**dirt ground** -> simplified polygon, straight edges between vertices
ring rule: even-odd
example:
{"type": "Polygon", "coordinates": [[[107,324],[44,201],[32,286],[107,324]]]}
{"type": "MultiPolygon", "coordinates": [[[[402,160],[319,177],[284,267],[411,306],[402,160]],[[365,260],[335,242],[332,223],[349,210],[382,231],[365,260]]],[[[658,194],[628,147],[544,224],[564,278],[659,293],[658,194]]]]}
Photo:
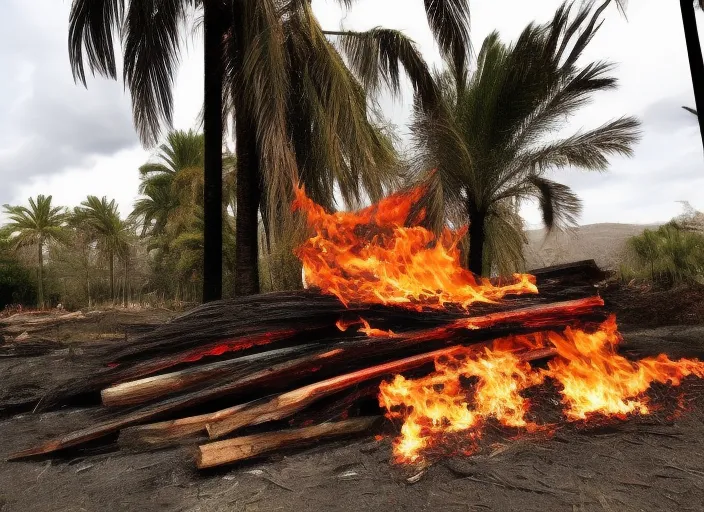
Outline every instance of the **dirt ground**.
{"type": "MultiPolygon", "coordinates": [[[[472,456],[448,456],[424,469],[391,465],[391,440],[366,438],[321,445],[207,473],[196,472],[190,449],[178,448],[138,454],[110,451],[71,458],[9,463],[0,461],[0,511],[289,511],[441,510],[446,511],[656,511],[704,510],[704,382],[689,378],[679,390],[655,389],[662,410],[652,416],[598,426],[568,425],[552,433],[518,438],[497,428],[488,430],[480,452],[472,456]],[[677,401],[686,409],[680,414],[671,414],[677,401]]],[[[0,403],[36,396],[60,381],[92,371],[84,354],[104,349],[106,343],[128,343],[133,334],[170,317],[170,311],[135,313],[112,312],[93,322],[61,326],[62,349],[34,357],[0,357],[0,403]]],[[[91,422],[96,412],[90,409],[67,409],[35,416],[26,412],[13,417],[0,407],[0,457],[91,422]]],[[[657,327],[628,324],[624,329],[625,351],[638,357],[664,351],[674,357],[704,356],[704,317],[686,324],[664,321],[657,327]]]]}

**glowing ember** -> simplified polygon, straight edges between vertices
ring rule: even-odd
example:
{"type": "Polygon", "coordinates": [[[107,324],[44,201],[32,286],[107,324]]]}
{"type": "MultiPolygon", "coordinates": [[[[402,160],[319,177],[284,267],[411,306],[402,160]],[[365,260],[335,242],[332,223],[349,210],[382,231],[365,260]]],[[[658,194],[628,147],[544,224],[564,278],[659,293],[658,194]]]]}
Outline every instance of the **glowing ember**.
{"type": "Polygon", "coordinates": [[[303,189],[298,188],[293,206],[294,210],[303,210],[307,215],[308,224],[316,234],[296,249],[296,255],[302,260],[306,285],[317,287],[323,292],[335,295],[346,305],[352,302],[359,302],[403,305],[417,309],[425,307],[441,308],[447,304],[458,304],[466,308],[476,302],[493,302],[509,294],[537,293],[534,276],[516,273],[513,284],[494,286],[486,279],[479,278],[460,266],[457,244],[467,230],[452,231],[447,228],[438,239],[432,232],[417,225],[423,220],[423,211],[411,219],[413,205],[418,202],[424,191],[419,187],[407,193],[392,195],[361,211],[329,214],[306,196],[303,189]]]}
{"type": "Polygon", "coordinates": [[[691,374],[704,379],[704,363],[694,360],[671,361],[664,353],[655,358],[646,358],[639,361],[631,361],[616,353],[616,349],[621,340],[613,315],[593,334],[567,328],[564,335],[549,333],[550,342],[557,348],[559,357],[548,363],[549,370],[544,373],[560,383],[567,418],[571,420],[585,420],[592,414],[624,416],[630,413],[649,414],[647,397],[641,395],[655,382],[678,386],[683,378],[691,374]]]}
{"type": "Polygon", "coordinates": [[[364,326],[358,330],[364,333],[370,337],[396,337],[396,335],[393,331],[389,330],[384,330],[376,328],[372,328],[369,323],[365,320],[361,318],[360,320],[364,326]]]}
{"type": "Polygon", "coordinates": [[[456,353],[451,357],[436,361],[435,372],[424,378],[409,380],[398,374],[391,382],[381,383],[379,403],[388,410],[387,416],[404,420],[400,436],[393,445],[397,462],[415,462],[422,458],[424,450],[437,444],[444,434],[461,431],[469,440],[480,438],[482,425],[488,418],[494,418],[504,425],[534,431],[538,426],[524,419],[530,404],[520,393],[528,388],[540,384],[547,378],[553,378],[559,385],[567,421],[585,420],[594,414],[622,417],[628,414],[649,414],[648,402],[644,392],[655,382],[677,386],[685,376],[694,375],[704,379],[704,363],[686,359],[672,361],[664,355],[632,362],[615,352],[620,339],[615,319],[611,317],[594,332],[568,328],[562,333],[548,332],[530,336],[515,336],[495,341],[491,348],[479,353],[468,349],[456,353]],[[520,359],[520,350],[541,348],[546,339],[556,348],[558,356],[549,362],[547,370],[536,370],[520,359]],[[461,379],[476,378],[476,386],[462,386],[461,379]]]}

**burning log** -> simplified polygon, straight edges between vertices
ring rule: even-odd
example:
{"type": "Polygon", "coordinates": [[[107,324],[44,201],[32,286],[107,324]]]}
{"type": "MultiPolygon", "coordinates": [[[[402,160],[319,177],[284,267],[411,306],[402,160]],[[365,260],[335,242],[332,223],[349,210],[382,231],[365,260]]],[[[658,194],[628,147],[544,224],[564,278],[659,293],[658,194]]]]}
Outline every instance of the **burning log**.
{"type": "MultiPolygon", "coordinates": [[[[240,428],[250,425],[256,425],[285,418],[303,409],[319,399],[346,388],[372,379],[392,374],[401,373],[431,363],[440,357],[450,355],[464,347],[455,346],[360,370],[312,384],[268,399],[258,400],[241,409],[235,411],[227,417],[216,422],[207,424],[206,428],[211,439],[218,439],[240,428]]],[[[543,348],[526,352],[518,356],[521,361],[530,361],[553,356],[557,352],[551,348],[543,348]]]]}
{"type": "Polygon", "coordinates": [[[229,464],[253,458],[280,448],[286,448],[297,447],[321,440],[368,432],[380,419],[379,416],[358,418],[336,422],[325,423],[308,427],[250,435],[206,444],[199,446],[196,458],[196,464],[199,469],[209,468],[225,464],[229,464]]]}

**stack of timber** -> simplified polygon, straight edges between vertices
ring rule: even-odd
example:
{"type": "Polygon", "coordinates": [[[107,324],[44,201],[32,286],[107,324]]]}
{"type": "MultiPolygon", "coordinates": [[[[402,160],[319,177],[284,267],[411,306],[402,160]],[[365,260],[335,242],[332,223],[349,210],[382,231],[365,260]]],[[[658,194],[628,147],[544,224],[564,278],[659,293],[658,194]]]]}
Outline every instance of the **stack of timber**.
{"type": "MultiPolygon", "coordinates": [[[[34,407],[37,413],[72,405],[90,405],[100,400],[93,422],[81,429],[11,455],[10,460],[65,454],[97,442],[115,442],[124,449],[143,450],[184,443],[199,445],[196,464],[202,468],[241,461],[277,450],[332,438],[369,433],[381,424],[379,407],[369,415],[359,404],[373,402],[380,381],[396,374],[421,375],[432,371],[435,359],[469,347],[481,350],[495,339],[518,334],[563,330],[567,326],[586,326],[602,322],[607,315],[593,285],[604,277],[591,261],[536,271],[540,295],[508,297],[499,304],[476,304],[469,313],[461,309],[414,309],[370,304],[342,305],[337,298],[310,291],[272,293],[204,304],[112,352],[108,367],[87,379],[73,381],[51,391],[34,407]],[[375,329],[357,329],[364,320],[375,329]]],[[[532,362],[555,355],[552,347],[518,350],[518,358],[532,362]]]]}

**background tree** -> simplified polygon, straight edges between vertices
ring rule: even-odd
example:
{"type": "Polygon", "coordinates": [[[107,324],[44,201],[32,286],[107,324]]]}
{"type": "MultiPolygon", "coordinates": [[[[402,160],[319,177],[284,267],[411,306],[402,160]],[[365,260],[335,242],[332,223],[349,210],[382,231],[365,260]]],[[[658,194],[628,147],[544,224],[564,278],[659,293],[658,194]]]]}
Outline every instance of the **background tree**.
{"type": "Polygon", "coordinates": [[[495,32],[486,38],[477,57],[476,70],[472,73],[456,69],[437,75],[436,82],[443,99],[436,109],[424,109],[417,100],[411,129],[413,144],[412,171],[416,179],[428,185],[426,206],[430,225],[439,230],[448,219],[455,225],[469,223],[469,247],[468,268],[478,274],[491,269],[485,260],[488,246],[493,257],[504,255],[509,262],[521,256],[522,232],[515,202],[537,197],[547,228],[574,223],[581,209],[580,201],[568,187],[547,178],[547,172],[568,167],[602,171],[608,168],[608,155],[629,155],[638,137],[638,121],[632,118],[620,118],[593,129],[560,139],[555,133],[565,119],[587,103],[594,92],[616,87],[616,79],[609,75],[610,65],[601,61],[579,66],[578,60],[598,29],[602,7],[591,14],[591,6],[582,7],[570,21],[572,5],[563,4],[549,24],[528,26],[511,46],[503,45],[495,32]]]}
{"type": "Polygon", "coordinates": [[[107,201],[105,195],[100,199],[95,196],[90,195],[80,205],[74,209],[72,223],[79,229],[84,231],[92,241],[96,243],[98,249],[108,261],[110,280],[110,297],[113,302],[115,298],[115,275],[114,266],[116,258],[124,263],[129,260],[129,244],[131,236],[131,232],[129,224],[120,218],[115,200],[107,201]]]}
{"type": "Polygon", "coordinates": [[[0,312],[8,306],[16,304],[27,305],[37,303],[37,291],[36,280],[31,276],[30,272],[22,263],[18,258],[13,248],[13,244],[7,229],[0,229],[0,312]]]}
{"type": "Polygon", "coordinates": [[[66,214],[63,207],[52,207],[52,196],[38,195],[36,199],[29,197],[29,207],[4,205],[5,214],[9,217],[10,221],[4,228],[9,235],[15,249],[28,246],[35,246],[37,257],[37,303],[39,308],[45,308],[44,283],[44,252],[46,244],[55,241],[59,241],[63,239],[66,214]]]}

